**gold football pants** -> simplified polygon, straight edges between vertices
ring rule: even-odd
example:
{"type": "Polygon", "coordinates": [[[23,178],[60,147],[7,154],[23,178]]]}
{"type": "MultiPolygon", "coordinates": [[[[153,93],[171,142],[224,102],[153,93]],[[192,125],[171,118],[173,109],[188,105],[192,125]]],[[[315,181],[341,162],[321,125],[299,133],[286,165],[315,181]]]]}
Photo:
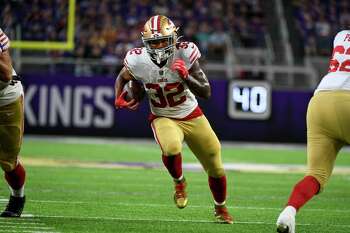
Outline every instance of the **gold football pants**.
{"type": "Polygon", "coordinates": [[[307,114],[307,146],[308,166],[307,175],[310,175],[316,178],[320,184],[322,189],[328,180],[332,172],[337,155],[342,146],[350,143],[350,91],[320,91],[313,96],[309,104],[307,114]]]}
{"type": "Polygon", "coordinates": [[[22,96],[14,102],[8,105],[0,107],[0,165],[4,171],[10,171],[14,169],[17,164],[17,157],[21,148],[23,132],[23,100],[22,96]]]}
{"type": "Polygon", "coordinates": [[[204,115],[190,120],[184,121],[162,117],[156,118],[152,123],[152,129],[156,140],[162,151],[163,155],[168,156],[175,155],[181,153],[183,140],[184,140],[197,158],[209,176],[216,178],[221,177],[225,175],[221,159],[221,145],[216,135],[212,129],[208,121],[204,115]]]}

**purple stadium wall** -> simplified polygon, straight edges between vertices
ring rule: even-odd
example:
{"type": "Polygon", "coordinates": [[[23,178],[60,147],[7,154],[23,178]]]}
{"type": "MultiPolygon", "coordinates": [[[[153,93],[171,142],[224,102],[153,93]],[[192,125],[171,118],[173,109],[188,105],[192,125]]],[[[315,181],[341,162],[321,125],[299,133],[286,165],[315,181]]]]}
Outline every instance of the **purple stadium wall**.
{"type": "MultiPolygon", "coordinates": [[[[153,137],[148,121],[149,110],[147,101],[145,99],[137,111],[115,110],[113,105],[114,97],[114,78],[108,77],[91,77],[87,78],[68,76],[42,76],[24,75],[23,82],[25,89],[25,134],[44,134],[86,136],[125,137],[153,137]]],[[[212,98],[207,101],[200,100],[200,105],[221,140],[235,140],[273,142],[305,142],[306,134],[306,127],[305,120],[307,104],[313,92],[288,91],[272,91],[272,110],[270,118],[262,121],[256,120],[236,120],[230,119],[227,113],[227,100],[228,80],[211,80],[212,90],[212,98]]]]}

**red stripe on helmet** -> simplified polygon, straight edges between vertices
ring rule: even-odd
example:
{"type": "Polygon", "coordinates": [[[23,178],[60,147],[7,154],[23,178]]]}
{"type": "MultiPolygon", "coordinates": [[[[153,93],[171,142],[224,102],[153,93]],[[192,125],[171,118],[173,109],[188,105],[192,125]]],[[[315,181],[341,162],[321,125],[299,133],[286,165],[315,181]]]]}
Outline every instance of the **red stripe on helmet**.
{"type": "Polygon", "coordinates": [[[156,17],[152,16],[154,17],[151,17],[150,21],[151,19],[151,29],[153,33],[153,31],[155,26],[154,22],[154,18],[156,17]]]}
{"type": "Polygon", "coordinates": [[[161,16],[158,16],[157,21],[157,31],[160,32],[161,28],[161,16]]]}

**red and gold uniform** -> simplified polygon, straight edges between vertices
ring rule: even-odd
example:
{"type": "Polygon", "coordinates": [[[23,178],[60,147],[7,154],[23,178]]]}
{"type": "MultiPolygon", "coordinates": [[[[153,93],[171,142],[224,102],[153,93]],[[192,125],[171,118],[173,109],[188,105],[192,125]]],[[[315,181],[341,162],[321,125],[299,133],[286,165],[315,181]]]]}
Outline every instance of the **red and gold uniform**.
{"type": "Polygon", "coordinates": [[[191,42],[181,42],[176,48],[174,54],[167,59],[167,63],[162,67],[157,66],[150,58],[145,47],[132,49],[127,54],[124,61],[125,65],[135,79],[142,82],[148,97],[151,113],[152,128],[156,140],[165,156],[179,154],[182,150],[182,143],[184,139],[205,168],[213,177],[221,177],[224,173],[221,163],[220,152],[220,145],[219,141],[199,107],[196,98],[187,85],[177,72],[172,71],[170,67],[173,61],[179,58],[184,61],[187,69],[191,69],[192,64],[199,59],[201,55],[196,45],[191,42]]]}
{"type": "MultiPolygon", "coordinates": [[[[17,157],[21,146],[23,131],[23,89],[20,81],[14,80],[10,81],[5,83],[6,82],[0,82],[0,164],[2,168],[6,171],[13,170],[17,163],[17,157]]],[[[10,45],[10,42],[4,33],[0,30],[0,40],[6,40],[8,42],[2,41],[3,46],[0,45],[2,53],[6,52],[10,45]]],[[[14,70],[12,72],[13,76],[17,75],[14,70]]]]}
{"type": "Polygon", "coordinates": [[[117,108],[126,107],[133,110],[139,105],[134,99],[127,103],[123,98],[125,92],[122,92],[123,86],[128,81],[133,79],[141,82],[148,97],[151,113],[150,120],[155,139],[159,145],[162,152],[163,163],[174,180],[175,185],[174,202],[179,209],[187,206],[186,182],[182,173],[182,162],[181,153],[184,140],[202,165],[208,176],[209,186],[214,198],[215,208],[215,216],[218,221],[231,224],[233,220],[225,206],[226,194],[226,178],[221,159],[221,146],[217,137],[199,106],[195,96],[209,98],[211,93],[209,83],[204,73],[201,69],[198,60],[202,56],[197,46],[191,42],[178,42],[177,29],[171,20],[161,15],[157,15],[150,18],[145,24],[142,36],[144,47],[131,49],[127,54],[124,60],[124,67],[117,78],[115,87],[116,91],[116,99],[115,103],[117,108]]]}
{"type": "Polygon", "coordinates": [[[11,193],[8,203],[4,211],[0,212],[0,217],[20,217],[24,207],[25,201],[24,191],[25,175],[25,169],[17,158],[22,144],[23,128],[24,115],[23,110],[23,89],[20,81],[13,80],[13,77],[17,76],[13,69],[10,55],[8,50],[10,46],[10,40],[0,28],[0,166],[4,172],[4,176],[9,186],[11,193]]]}
{"type": "Polygon", "coordinates": [[[307,115],[307,135],[308,143],[307,147],[308,155],[308,169],[307,174],[316,178],[320,184],[322,189],[328,180],[332,172],[337,154],[344,144],[350,144],[350,52],[350,30],[345,30],[338,33],[334,40],[333,54],[331,60],[328,74],[324,76],[316,90],[314,95],[309,103],[307,115]]]}
{"type": "Polygon", "coordinates": [[[295,233],[295,218],[297,211],[323,189],[328,180],[331,175],[338,152],[346,144],[350,144],[350,47],[350,30],[342,30],[335,37],[333,45],[333,52],[329,67],[328,73],[322,79],[309,103],[307,114],[307,175],[295,185],[286,206],[279,216],[276,223],[277,227],[277,232],[295,233]]]}

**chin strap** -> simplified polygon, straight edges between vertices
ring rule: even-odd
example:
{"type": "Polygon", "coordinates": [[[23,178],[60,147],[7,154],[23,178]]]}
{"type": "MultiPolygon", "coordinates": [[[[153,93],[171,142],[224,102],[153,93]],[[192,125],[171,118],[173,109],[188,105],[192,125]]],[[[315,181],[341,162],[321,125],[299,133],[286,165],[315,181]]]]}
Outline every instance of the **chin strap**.
{"type": "Polygon", "coordinates": [[[181,43],[180,39],[184,37],[185,36],[177,36],[175,43],[175,45],[181,43]]]}
{"type": "Polygon", "coordinates": [[[159,64],[164,60],[166,59],[161,59],[164,57],[165,53],[165,51],[163,49],[161,50],[156,49],[155,51],[156,57],[156,62],[159,64]]]}

